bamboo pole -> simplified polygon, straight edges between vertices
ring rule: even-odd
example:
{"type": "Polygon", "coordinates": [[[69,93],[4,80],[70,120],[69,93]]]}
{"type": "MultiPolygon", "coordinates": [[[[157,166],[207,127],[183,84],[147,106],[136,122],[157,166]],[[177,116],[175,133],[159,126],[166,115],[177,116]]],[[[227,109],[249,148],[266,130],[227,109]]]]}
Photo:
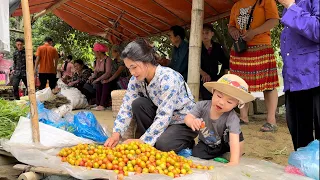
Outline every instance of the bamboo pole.
{"type": "Polygon", "coordinates": [[[27,80],[28,84],[28,92],[30,103],[30,110],[32,126],[32,134],[33,142],[35,143],[39,143],[40,141],[39,124],[38,119],[38,115],[36,99],[35,92],[34,73],[33,62],[33,52],[32,43],[31,26],[30,15],[29,4],[28,0],[21,0],[22,12],[23,12],[24,34],[25,41],[26,61],[27,80]]]}
{"type": "Polygon", "coordinates": [[[203,22],[204,8],[204,0],[193,0],[192,3],[192,12],[190,35],[189,50],[188,71],[188,84],[194,96],[196,101],[198,101],[199,97],[200,77],[200,63],[201,57],[202,35],[203,22]]]}

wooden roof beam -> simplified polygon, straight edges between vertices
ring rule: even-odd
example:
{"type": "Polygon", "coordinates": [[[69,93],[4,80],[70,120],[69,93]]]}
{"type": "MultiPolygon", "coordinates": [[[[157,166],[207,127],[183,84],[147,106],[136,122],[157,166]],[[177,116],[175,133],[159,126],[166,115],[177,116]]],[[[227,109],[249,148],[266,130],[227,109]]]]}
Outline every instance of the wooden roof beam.
{"type": "Polygon", "coordinates": [[[52,12],[54,10],[64,4],[68,2],[70,0],[60,0],[60,1],[54,4],[48,8],[40,12],[34,16],[33,17],[31,22],[33,23],[34,22],[40,17],[52,12]]]}
{"type": "MultiPolygon", "coordinates": [[[[133,23],[129,20],[123,17],[122,19],[133,26],[144,32],[149,35],[152,34],[141,27],[136,24],[133,23]]],[[[107,8],[102,6],[100,6],[101,8],[115,15],[116,16],[118,16],[118,14],[107,8]]],[[[88,2],[93,3],[89,0],[85,0],[88,2]]]]}
{"type": "MultiPolygon", "coordinates": [[[[128,6],[148,16],[164,24],[170,28],[171,26],[173,26],[168,23],[148,13],[128,3],[123,0],[119,0],[117,1],[127,5],[128,6]]],[[[101,0],[99,1],[103,2],[103,0],[101,0]]]]}
{"type": "MultiPolygon", "coordinates": [[[[114,29],[111,28],[113,27],[108,27],[107,25],[102,22],[99,21],[87,14],[73,7],[66,4],[65,5],[65,6],[71,9],[72,9],[77,12],[87,17],[93,21],[94,21],[98,24],[102,26],[100,27],[105,27],[105,26],[107,27],[103,29],[106,31],[106,29],[111,29],[115,32],[119,34],[128,39],[130,39],[129,37],[119,32],[114,29]]],[[[75,14],[73,13],[69,12],[72,14],[75,14]]],[[[115,33],[114,35],[116,36],[115,33]]]]}
{"type": "MultiPolygon", "coordinates": [[[[105,15],[98,12],[93,9],[86,6],[87,7],[85,7],[81,4],[77,2],[72,2],[82,7],[87,9],[88,10],[96,14],[97,14],[102,17],[108,20],[109,24],[113,26],[109,27],[108,28],[110,29],[127,38],[128,39],[132,39],[127,36],[123,34],[116,30],[116,28],[114,28],[114,24],[112,24],[109,22],[110,18],[106,16],[105,15]]],[[[120,24],[118,25],[123,28],[124,30],[128,30],[120,24]]],[[[94,3],[88,0],[85,0],[89,3],[94,4],[94,3]]],[[[132,33],[136,36],[138,35],[133,32],[127,31],[131,33],[132,33]]],[[[105,8],[103,7],[99,7],[103,9],[105,8]]]]}
{"type": "MultiPolygon", "coordinates": [[[[140,19],[136,17],[130,13],[126,11],[124,11],[126,15],[146,25],[150,27],[158,32],[160,32],[162,31],[158,29],[149,23],[146,22],[141,20],[142,19],[140,19]]],[[[120,11],[122,11],[121,9],[109,3],[110,4],[108,4],[104,2],[101,3],[104,3],[109,6],[111,6],[111,7],[116,9],[120,11]]]]}

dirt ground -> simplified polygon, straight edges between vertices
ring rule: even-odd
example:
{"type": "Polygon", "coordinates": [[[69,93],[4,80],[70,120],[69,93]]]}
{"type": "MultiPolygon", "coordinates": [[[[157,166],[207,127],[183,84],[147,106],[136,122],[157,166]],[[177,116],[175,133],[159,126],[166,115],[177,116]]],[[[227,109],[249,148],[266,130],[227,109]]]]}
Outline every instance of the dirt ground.
{"type": "MultiPolygon", "coordinates": [[[[245,142],[245,157],[255,158],[273,162],[284,166],[287,165],[288,158],[289,154],[293,151],[293,147],[290,134],[289,133],[284,115],[277,115],[278,125],[278,131],[275,133],[267,133],[259,131],[260,127],[264,124],[266,119],[266,114],[256,115],[250,116],[250,121],[249,125],[243,125],[241,128],[244,134],[245,142]]],[[[103,112],[93,112],[97,118],[103,126],[107,127],[108,131],[111,132],[113,124],[112,111],[105,111],[103,112]]]]}

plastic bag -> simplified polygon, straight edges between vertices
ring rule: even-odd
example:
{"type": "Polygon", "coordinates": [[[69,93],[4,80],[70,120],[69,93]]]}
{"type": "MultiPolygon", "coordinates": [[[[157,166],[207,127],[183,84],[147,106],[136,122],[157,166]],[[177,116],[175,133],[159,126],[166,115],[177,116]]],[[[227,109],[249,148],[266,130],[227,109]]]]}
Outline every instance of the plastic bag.
{"type": "Polygon", "coordinates": [[[46,88],[42,90],[36,92],[36,98],[37,100],[42,102],[50,99],[54,97],[54,96],[50,88],[46,88]]]}
{"type": "MultiPolygon", "coordinates": [[[[71,133],[65,131],[40,122],[39,124],[40,138],[40,142],[43,146],[48,147],[64,147],[76,145],[80,143],[93,143],[93,141],[79,137],[78,137],[71,133]]],[[[10,139],[11,143],[32,144],[32,133],[31,120],[27,118],[24,117],[20,117],[20,119],[15,130],[10,139]]]]}
{"type": "Polygon", "coordinates": [[[61,87],[60,93],[64,96],[70,101],[70,105],[72,106],[72,109],[82,109],[87,107],[88,105],[87,99],[86,99],[85,95],[82,94],[77,88],[71,87],[70,87],[66,84],[60,79],[59,79],[57,83],[57,85],[60,89],[61,87]]]}
{"type": "Polygon", "coordinates": [[[296,167],[300,169],[306,176],[319,180],[319,140],[315,140],[308,145],[308,146],[300,148],[296,151],[291,153],[289,157],[288,163],[291,165],[296,167]]]}
{"type": "Polygon", "coordinates": [[[186,148],[188,149],[183,149],[177,154],[181,156],[182,156],[186,158],[190,157],[192,154],[192,149],[186,148]]]}
{"type": "Polygon", "coordinates": [[[101,126],[96,119],[93,113],[92,112],[88,112],[82,111],[80,112],[79,112],[74,116],[74,120],[73,124],[75,129],[74,134],[77,136],[90,139],[96,141],[94,142],[103,143],[107,140],[108,136],[107,135],[101,126]]]}

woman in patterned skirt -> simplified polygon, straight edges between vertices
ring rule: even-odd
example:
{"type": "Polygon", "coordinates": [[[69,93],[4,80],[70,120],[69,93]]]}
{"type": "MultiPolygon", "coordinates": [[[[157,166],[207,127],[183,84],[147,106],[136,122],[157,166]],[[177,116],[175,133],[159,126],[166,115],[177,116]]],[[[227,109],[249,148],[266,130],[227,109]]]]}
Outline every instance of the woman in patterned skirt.
{"type": "MultiPolygon", "coordinates": [[[[271,41],[270,30],[279,24],[279,16],[275,0],[241,0],[235,3],[231,11],[229,26],[228,30],[233,39],[237,40],[241,37],[247,44],[248,48],[245,52],[239,53],[235,52],[234,48],[232,48],[230,56],[230,73],[238,75],[248,83],[250,92],[263,92],[268,113],[267,118],[267,122],[259,129],[264,132],[273,132],[277,130],[275,115],[278,101],[278,96],[276,88],[279,86],[277,69],[275,56],[274,55],[274,51],[271,45],[271,41]],[[253,9],[253,13],[249,29],[247,31],[246,28],[250,14],[253,9]]],[[[245,124],[249,123],[248,114],[249,106],[247,103],[240,111],[240,118],[242,123],[245,124]]]]}

